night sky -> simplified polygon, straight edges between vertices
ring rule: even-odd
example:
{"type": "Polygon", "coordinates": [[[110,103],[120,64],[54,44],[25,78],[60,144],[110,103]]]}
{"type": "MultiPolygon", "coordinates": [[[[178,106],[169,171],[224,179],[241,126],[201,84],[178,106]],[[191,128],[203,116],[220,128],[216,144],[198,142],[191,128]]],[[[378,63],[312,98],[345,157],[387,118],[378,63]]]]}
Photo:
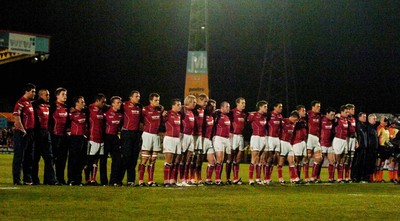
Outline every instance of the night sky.
{"type": "MultiPolygon", "coordinates": [[[[29,1],[22,4],[12,0],[0,5],[0,29],[46,35],[51,36],[50,55],[49,60],[32,64],[29,60],[0,65],[1,80],[0,99],[7,100],[11,107],[22,94],[21,89],[26,82],[33,82],[38,88],[48,88],[52,94],[59,85],[68,88],[68,101],[77,95],[84,95],[87,103],[93,102],[93,98],[99,91],[110,97],[117,94],[127,100],[130,91],[135,89],[141,92],[143,104],[148,104],[148,93],[157,92],[161,95],[161,104],[169,107],[169,99],[177,97],[183,99],[188,41],[190,0],[150,1],[102,1],[29,1]]],[[[400,113],[400,94],[398,88],[400,84],[400,1],[372,0],[368,1],[332,0],[293,0],[288,9],[289,58],[296,84],[297,102],[289,105],[304,104],[308,109],[312,99],[322,100],[322,108],[331,106],[337,109],[343,104],[352,103],[356,104],[356,111],[400,113]]],[[[208,62],[210,85],[210,97],[219,101],[228,100],[234,107],[234,99],[240,96],[246,98],[248,111],[254,110],[257,99],[264,54],[266,46],[268,0],[209,0],[209,41],[208,62]]]]}

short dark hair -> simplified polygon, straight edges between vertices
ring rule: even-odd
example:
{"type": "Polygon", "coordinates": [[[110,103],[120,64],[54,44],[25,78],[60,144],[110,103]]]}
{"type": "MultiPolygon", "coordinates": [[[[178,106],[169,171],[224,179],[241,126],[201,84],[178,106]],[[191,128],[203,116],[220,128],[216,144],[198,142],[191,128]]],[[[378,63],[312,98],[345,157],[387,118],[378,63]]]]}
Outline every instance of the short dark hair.
{"type": "Polygon", "coordinates": [[[303,105],[297,105],[296,108],[297,111],[302,110],[300,109],[305,108],[305,106],[303,105]]]}
{"type": "Polygon", "coordinates": [[[99,101],[104,98],[106,98],[105,94],[101,93],[98,93],[95,97],[95,101],[99,101]]]}
{"type": "Polygon", "coordinates": [[[171,106],[175,105],[177,103],[182,101],[178,98],[175,98],[171,100],[171,106]]]}
{"type": "Polygon", "coordinates": [[[330,107],[328,107],[327,109],[326,107],[325,113],[335,112],[336,114],[336,110],[334,108],[330,107]]]}
{"type": "Polygon", "coordinates": [[[150,93],[149,97],[149,101],[150,101],[155,97],[159,97],[161,96],[157,93],[150,93]]]}
{"type": "Polygon", "coordinates": [[[319,103],[320,105],[321,102],[317,100],[313,100],[312,102],[311,100],[311,107],[313,107],[317,104],[319,103]]]}
{"type": "Polygon", "coordinates": [[[277,101],[273,103],[273,107],[278,107],[280,103],[281,104],[284,104],[282,102],[278,101],[277,101]]]}
{"type": "Polygon", "coordinates": [[[262,101],[258,101],[256,104],[257,111],[258,109],[259,111],[260,107],[261,107],[268,104],[268,102],[264,100],[260,100],[262,101]]]}
{"type": "Polygon", "coordinates": [[[73,98],[73,100],[74,104],[78,103],[80,101],[78,100],[84,97],[82,96],[77,96],[73,98]]]}
{"type": "Polygon", "coordinates": [[[358,117],[362,117],[360,116],[365,115],[367,114],[364,112],[359,112],[358,115],[358,117]]]}
{"type": "Polygon", "coordinates": [[[23,88],[23,92],[25,92],[23,93],[31,91],[32,89],[36,89],[36,86],[35,85],[31,83],[27,83],[23,88]]]}

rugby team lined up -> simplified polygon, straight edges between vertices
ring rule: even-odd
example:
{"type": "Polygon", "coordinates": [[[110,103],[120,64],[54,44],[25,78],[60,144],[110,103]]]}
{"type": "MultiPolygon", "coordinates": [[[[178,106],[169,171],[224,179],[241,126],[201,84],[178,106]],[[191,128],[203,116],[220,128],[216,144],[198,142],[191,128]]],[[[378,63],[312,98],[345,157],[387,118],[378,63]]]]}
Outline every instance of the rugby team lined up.
{"type": "Polygon", "coordinates": [[[278,102],[272,104],[272,110],[268,112],[268,102],[264,100],[257,101],[255,112],[246,112],[246,98],[240,97],[236,99],[234,108],[226,101],[221,101],[217,110],[217,102],[204,94],[186,96],[182,102],[179,98],[172,99],[169,108],[164,108],[160,103],[160,95],[156,93],[149,94],[149,103],[146,107],[140,104],[141,94],[136,90],[131,91],[128,101],[124,101],[118,96],[111,97],[108,105],[106,96],[101,93],[97,94],[95,101],[86,107],[84,96],[73,97],[73,107],[67,107],[67,89],[60,87],[55,90],[56,100],[50,104],[50,92],[46,89],[38,89],[38,97],[35,101],[36,88],[34,84],[28,83],[23,89],[23,95],[16,103],[14,109],[14,154],[12,171],[14,185],[37,185],[41,183],[38,172],[40,159],[44,159],[44,169],[43,184],[58,185],[162,186],[166,187],[204,185],[270,185],[274,183],[284,184],[367,182],[383,182],[383,163],[389,158],[389,178],[392,182],[396,181],[397,173],[394,149],[389,141],[396,136],[398,130],[389,126],[388,118],[383,117],[380,122],[376,127],[377,115],[361,112],[355,117],[355,106],[351,104],[342,105],[338,113],[332,108],[326,108],[325,112],[321,113],[321,101],[311,101],[311,109],[307,111],[305,105],[298,105],[286,119],[282,115],[282,103],[278,102]],[[239,175],[240,167],[244,152],[249,146],[251,153],[251,161],[248,166],[248,179],[245,183],[239,175]],[[154,180],[155,164],[160,153],[164,154],[165,160],[163,170],[164,179],[163,184],[159,184],[154,180]],[[320,174],[325,157],[328,163],[328,178],[321,181],[320,174]],[[251,132],[250,144],[245,146],[244,130],[251,132]],[[283,169],[287,162],[289,170],[288,179],[283,178],[283,169]],[[108,177],[107,162],[111,155],[110,179],[108,177]],[[277,170],[277,180],[272,181],[273,167],[277,170]],[[205,179],[202,178],[203,162],[206,166],[205,179]],[[100,174],[100,184],[96,181],[98,167],[100,174]],[[138,173],[138,182],[136,182],[136,169],[138,173]],[[67,175],[63,174],[67,166],[67,175]],[[221,176],[225,170],[225,179],[221,176]],[[123,182],[126,174],[126,183],[123,182]]]}

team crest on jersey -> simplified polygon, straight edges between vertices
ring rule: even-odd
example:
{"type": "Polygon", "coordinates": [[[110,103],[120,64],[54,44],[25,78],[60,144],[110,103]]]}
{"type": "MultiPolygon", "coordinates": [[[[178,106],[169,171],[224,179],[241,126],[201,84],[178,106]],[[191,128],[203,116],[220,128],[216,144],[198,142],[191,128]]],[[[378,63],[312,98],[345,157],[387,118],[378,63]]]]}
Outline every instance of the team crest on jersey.
{"type": "Polygon", "coordinates": [[[64,112],[66,113],[59,113],[59,117],[67,117],[68,115],[68,113],[64,112]]]}
{"type": "Polygon", "coordinates": [[[33,112],[33,108],[31,107],[29,107],[29,111],[32,112],[33,112]]]}

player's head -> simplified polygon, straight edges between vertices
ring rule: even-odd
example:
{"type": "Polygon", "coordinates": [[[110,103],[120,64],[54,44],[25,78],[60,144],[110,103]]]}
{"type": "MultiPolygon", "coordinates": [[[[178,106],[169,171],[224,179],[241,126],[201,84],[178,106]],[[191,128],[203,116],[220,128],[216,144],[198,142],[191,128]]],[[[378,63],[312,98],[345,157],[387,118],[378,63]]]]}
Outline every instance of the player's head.
{"type": "Polygon", "coordinates": [[[306,109],[304,105],[298,105],[296,106],[296,110],[299,114],[300,118],[302,118],[306,116],[306,109]]]}
{"type": "Polygon", "coordinates": [[[299,115],[298,111],[295,110],[291,112],[289,118],[290,121],[294,123],[298,121],[300,119],[300,115],[299,115]]]}
{"type": "Polygon", "coordinates": [[[222,103],[221,101],[220,108],[221,112],[224,113],[228,113],[230,110],[230,106],[229,102],[225,101],[223,101],[222,103]]]}
{"type": "Polygon", "coordinates": [[[196,104],[196,97],[193,95],[189,95],[185,97],[184,102],[184,106],[189,109],[194,109],[196,104]]]}
{"type": "Polygon", "coordinates": [[[282,113],[283,107],[283,106],[282,102],[276,102],[273,104],[273,108],[276,113],[282,113]]]}
{"type": "Polygon", "coordinates": [[[209,99],[207,95],[204,93],[200,93],[197,97],[197,104],[202,107],[205,107],[207,104],[208,99],[209,99]]]}
{"type": "Polygon", "coordinates": [[[333,120],[335,117],[336,110],[333,108],[332,107],[328,107],[325,111],[325,115],[328,119],[333,120]]]}
{"type": "Polygon", "coordinates": [[[131,102],[135,104],[138,103],[139,103],[140,99],[140,95],[139,91],[135,90],[132,90],[130,93],[130,94],[129,98],[131,102]]]}
{"type": "Polygon", "coordinates": [[[264,113],[266,113],[268,110],[268,102],[264,100],[260,100],[262,101],[258,101],[256,104],[257,111],[264,113]]]}
{"type": "Polygon", "coordinates": [[[316,113],[320,113],[321,103],[321,102],[317,100],[313,100],[311,103],[311,110],[316,113]]]}
{"type": "Polygon", "coordinates": [[[241,111],[245,109],[246,103],[245,99],[242,97],[240,97],[235,100],[236,106],[236,108],[241,111]]]}
{"type": "Polygon", "coordinates": [[[352,116],[354,116],[355,112],[355,105],[353,104],[349,104],[351,103],[347,104],[346,105],[349,111],[349,115],[352,116]]]}
{"type": "Polygon", "coordinates": [[[149,100],[150,104],[154,107],[158,107],[160,104],[160,95],[157,93],[150,93],[149,96],[149,100]]]}

